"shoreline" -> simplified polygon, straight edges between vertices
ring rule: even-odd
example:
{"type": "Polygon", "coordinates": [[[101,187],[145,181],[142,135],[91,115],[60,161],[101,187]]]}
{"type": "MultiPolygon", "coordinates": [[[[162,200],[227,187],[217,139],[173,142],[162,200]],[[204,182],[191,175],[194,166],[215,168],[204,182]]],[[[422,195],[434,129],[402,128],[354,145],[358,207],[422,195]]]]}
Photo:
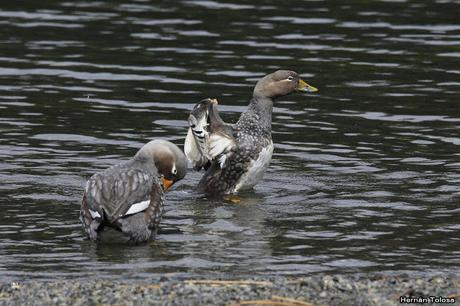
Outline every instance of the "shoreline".
{"type": "Polygon", "coordinates": [[[252,305],[304,306],[315,305],[398,305],[401,301],[418,303],[425,300],[413,300],[432,297],[434,302],[444,301],[448,306],[460,304],[460,276],[446,275],[411,277],[405,274],[400,276],[368,275],[317,275],[306,277],[259,277],[248,279],[221,280],[217,279],[170,280],[166,279],[124,282],[123,281],[99,280],[94,279],[86,281],[65,279],[52,281],[32,281],[24,283],[0,283],[0,305],[93,305],[97,304],[108,305],[231,305],[235,306],[252,305]]]}

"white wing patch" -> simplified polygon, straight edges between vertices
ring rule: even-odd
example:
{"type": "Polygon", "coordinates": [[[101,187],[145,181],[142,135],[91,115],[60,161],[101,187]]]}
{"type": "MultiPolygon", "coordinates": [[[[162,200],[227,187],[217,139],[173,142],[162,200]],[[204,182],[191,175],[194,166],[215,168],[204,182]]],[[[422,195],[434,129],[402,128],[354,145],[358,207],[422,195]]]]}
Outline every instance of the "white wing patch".
{"type": "Polygon", "coordinates": [[[222,135],[216,134],[212,134],[210,135],[209,148],[209,155],[213,158],[214,158],[225,152],[226,152],[230,151],[234,144],[234,141],[231,139],[222,135]]]}
{"type": "Polygon", "coordinates": [[[88,209],[91,215],[92,219],[100,218],[102,216],[96,211],[94,211],[90,209],[88,209]]]}
{"type": "Polygon", "coordinates": [[[219,165],[222,170],[224,168],[227,157],[227,155],[223,154],[225,155],[221,155],[219,159],[219,165]]]}
{"type": "Polygon", "coordinates": [[[194,164],[200,160],[201,155],[194,138],[191,128],[189,128],[188,131],[185,141],[184,146],[184,152],[187,157],[193,165],[194,164]]]}
{"type": "Polygon", "coordinates": [[[125,216],[127,215],[134,214],[138,213],[147,209],[147,208],[150,204],[150,200],[146,200],[138,203],[133,204],[125,214],[125,216]]]}

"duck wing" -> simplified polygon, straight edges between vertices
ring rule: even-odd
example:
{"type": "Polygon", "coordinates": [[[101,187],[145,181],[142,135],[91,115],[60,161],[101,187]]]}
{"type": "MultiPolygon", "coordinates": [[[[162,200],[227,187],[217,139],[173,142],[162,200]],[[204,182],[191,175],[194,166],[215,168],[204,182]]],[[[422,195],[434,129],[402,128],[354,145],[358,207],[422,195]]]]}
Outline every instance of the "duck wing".
{"type": "Polygon", "coordinates": [[[213,99],[205,99],[196,104],[191,112],[188,120],[189,124],[189,128],[184,147],[185,154],[192,164],[195,170],[199,170],[202,168],[208,169],[213,161],[217,161],[222,169],[230,154],[235,151],[237,144],[235,137],[235,127],[224,122],[220,116],[217,107],[217,100],[213,99]]]}
{"type": "Polygon", "coordinates": [[[137,165],[138,161],[130,161],[125,164],[114,166],[101,173],[95,174],[87,182],[81,208],[80,217],[86,231],[91,239],[95,240],[97,236],[96,232],[100,224],[106,220],[114,225],[118,219],[138,213],[142,212],[146,212],[146,221],[149,223],[155,221],[149,219],[155,219],[161,210],[163,202],[163,193],[158,179],[155,175],[156,171],[144,165],[137,165]]]}

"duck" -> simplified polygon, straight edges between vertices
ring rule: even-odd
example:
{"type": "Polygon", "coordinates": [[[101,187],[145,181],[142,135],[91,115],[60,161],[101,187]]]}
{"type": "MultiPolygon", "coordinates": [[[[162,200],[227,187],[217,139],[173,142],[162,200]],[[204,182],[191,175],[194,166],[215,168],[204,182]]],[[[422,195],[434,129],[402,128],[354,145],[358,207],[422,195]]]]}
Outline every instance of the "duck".
{"type": "Polygon", "coordinates": [[[294,71],[286,70],[278,70],[261,78],[255,85],[252,98],[247,108],[240,116],[238,121],[234,124],[227,124],[221,119],[218,109],[218,103],[217,99],[208,98],[200,101],[193,108],[188,118],[189,127],[184,145],[185,154],[195,170],[205,169],[205,173],[198,184],[197,191],[210,196],[235,195],[244,190],[252,189],[262,178],[270,164],[274,148],[271,133],[273,103],[276,99],[290,94],[296,91],[305,92],[315,92],[319,90],[308,84],[300,78],[299,74],[294,71]]]}
{"type": "Polygon", "coordinates": [[[175,183],[185,177],[187,166],[187,159],[183,152],[174,144],[166,140],[156,139],[147,143],[129,160],[111,167],[90,177],[86,184],[80,210],[80,219],[84,230],[89,239],[93,241],[99,241],[109,229],[122,234],[123,235],[107,235],[111,240],[121,238],[125,242],[141,243],[153,239],[156,233],[164,211],[164,193],[175,183]]]}

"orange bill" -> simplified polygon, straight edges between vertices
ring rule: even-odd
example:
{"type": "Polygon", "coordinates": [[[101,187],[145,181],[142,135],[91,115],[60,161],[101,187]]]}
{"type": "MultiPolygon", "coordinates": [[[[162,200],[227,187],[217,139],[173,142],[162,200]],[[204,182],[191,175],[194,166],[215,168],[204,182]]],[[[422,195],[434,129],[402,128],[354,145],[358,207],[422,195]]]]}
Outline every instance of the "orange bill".
{"type": "Polygon", "coordinates": [[[173,185],[174,181],[166,179],[163,176],[162,178],[161,176],[160,181],[163,187],[164,192],[165,191],[171,187],[173,185]]]}

